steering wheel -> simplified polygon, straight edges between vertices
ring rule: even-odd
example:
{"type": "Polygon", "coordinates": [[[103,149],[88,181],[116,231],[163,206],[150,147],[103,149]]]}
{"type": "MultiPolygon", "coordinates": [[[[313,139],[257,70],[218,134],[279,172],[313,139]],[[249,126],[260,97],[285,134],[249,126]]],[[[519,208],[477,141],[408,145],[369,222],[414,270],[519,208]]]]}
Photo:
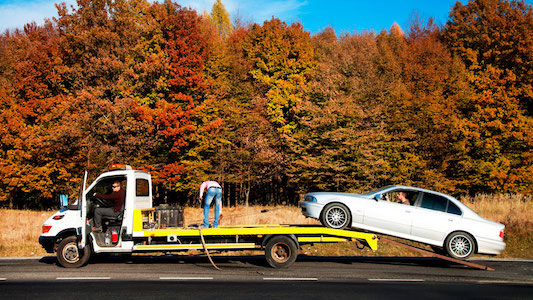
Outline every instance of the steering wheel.
{"type": "Polygon", "coordinates": [[[91,196],[93,202],[96,204],[100,207],[112,207],[112,205],[108,200],[102,199],[98,197],[94,196],[91,196]]]}

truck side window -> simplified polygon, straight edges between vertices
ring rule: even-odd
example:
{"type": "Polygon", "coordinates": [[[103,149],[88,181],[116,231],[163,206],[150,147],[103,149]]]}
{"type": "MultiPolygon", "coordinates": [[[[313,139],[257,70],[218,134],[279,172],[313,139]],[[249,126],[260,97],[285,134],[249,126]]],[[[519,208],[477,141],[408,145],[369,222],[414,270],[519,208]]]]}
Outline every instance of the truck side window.
{"type": "Polygon", "coordinates": [[[136,196],[149,196],[149,184],[148,180],[144,179],[136,179],[136,196]]]}

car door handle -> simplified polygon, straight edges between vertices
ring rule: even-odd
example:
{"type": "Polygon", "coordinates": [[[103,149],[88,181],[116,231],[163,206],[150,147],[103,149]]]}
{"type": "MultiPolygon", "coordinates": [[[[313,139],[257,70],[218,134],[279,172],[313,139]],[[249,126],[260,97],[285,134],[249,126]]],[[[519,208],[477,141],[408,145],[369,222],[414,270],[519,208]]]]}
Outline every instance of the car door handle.
{"type": "Polygon", "coordinates": [[[449,220],[448,218],[448,221],[453,222],[454,220],[450,218],[449,220]]]}
{"type": "Polygon", "coordinates": [[[405,210],[406,213],[411,213],[411,211],[409,210],[405,210]]]}

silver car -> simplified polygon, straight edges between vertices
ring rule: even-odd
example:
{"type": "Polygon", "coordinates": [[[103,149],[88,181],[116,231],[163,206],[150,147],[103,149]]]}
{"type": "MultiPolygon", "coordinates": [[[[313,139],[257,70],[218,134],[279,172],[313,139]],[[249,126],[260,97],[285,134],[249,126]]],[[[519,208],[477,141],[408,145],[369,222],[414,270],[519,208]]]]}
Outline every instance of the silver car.
{"type": "Polygon", "coordinates": [[[505,226],[482,217],[453,197],[429,190],[405,186],[395,185],[385,187],[366,194],[358,194],[323,192],[315,192],[306,194],[300,204],[303,215],[320,220],[324,226],[336,229],[343,229],[350,227],[385,234],[430,245],[438,252],[442,251],[454,258],[465,259],[476,253],[498,255],[505,249],[505,243],[503,239],[505,226]]]}

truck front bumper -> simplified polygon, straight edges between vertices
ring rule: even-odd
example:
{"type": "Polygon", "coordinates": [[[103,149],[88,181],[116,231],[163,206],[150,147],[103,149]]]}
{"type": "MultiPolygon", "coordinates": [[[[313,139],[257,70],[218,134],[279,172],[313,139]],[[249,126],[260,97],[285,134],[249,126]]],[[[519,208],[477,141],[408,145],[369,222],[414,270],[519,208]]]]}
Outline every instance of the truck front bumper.
{"type": "Polygon", "coordinates": [[[55,248],[56,238],[54,237],[40,236],[39,238],[39,242],[43,248],[44,248],[47,253],[54,253],[55,248]]]}

